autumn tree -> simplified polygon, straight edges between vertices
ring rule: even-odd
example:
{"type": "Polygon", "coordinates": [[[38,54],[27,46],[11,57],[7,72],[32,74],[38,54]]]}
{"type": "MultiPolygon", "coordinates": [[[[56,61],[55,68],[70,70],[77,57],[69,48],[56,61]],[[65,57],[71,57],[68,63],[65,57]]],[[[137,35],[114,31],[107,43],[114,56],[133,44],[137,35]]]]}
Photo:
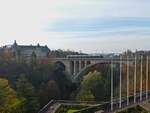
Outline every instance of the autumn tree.
{"type": "Polygon", "coordinates": [[[8,80],[4,79],[0,79],[0,109],[1,113],[23,113],[24,111],[22,108],[24,104],[24,100],[23,98],[19,98],[16,93],[15,90],[13,90],[10,86],[8,82],[8,80]]]}

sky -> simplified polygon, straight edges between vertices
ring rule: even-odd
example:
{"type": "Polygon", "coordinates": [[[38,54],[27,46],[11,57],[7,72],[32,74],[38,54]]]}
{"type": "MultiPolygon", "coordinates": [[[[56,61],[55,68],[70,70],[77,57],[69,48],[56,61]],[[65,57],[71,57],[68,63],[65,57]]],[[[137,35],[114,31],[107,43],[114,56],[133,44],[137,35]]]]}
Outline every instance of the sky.
{"type": "Polygon", "coordinates": [[[67,49],[89,53],[110,53],[114,52],[116,53],[126,51],[127,49],[136,50],[150,50],[150,6],[150,0],[0,0],[0,46],[11,44],[13,44],[14,40],[17,40],[18,44],[25,45],[35,44],[39,43],[42,45],[47,45],[51,49],[67,49]]]}

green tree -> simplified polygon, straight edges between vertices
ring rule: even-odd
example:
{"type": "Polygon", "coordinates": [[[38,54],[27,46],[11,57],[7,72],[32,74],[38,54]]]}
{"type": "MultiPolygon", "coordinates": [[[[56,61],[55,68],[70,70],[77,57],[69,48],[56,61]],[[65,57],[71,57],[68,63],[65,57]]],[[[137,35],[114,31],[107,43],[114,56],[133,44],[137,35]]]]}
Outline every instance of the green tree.
{"type": "Polygon", "coordinates": [[[30,83],[26,76],[27,75],[21,74],[19,79],[17,80],[16,84],[16,88],[18,92],[21,96],[28,97],[33,95],[34,93],[34,88],[32,84],[30,83]]]}
{"type": "Polygon", "coordinates": [[[24,97],[26,100],[25,106],[24,106],[26,110],[26,113],[34,113],[38,111],[40,107],[39,100],[38,96],[36,96],[35,91],[33,86],[29,81],[26,75],[23,74],[19,76],[21,77],[17,80],[16,85],[17,90],[20,96],[24,97]]]}
{"type": "Polygon", "coordinates": [[[33,51],[31,55],[31,57],[30,62],[31,66],[35,66],[37,63],[37,57],[35,51],[33,51]]]}
{"type": "Polygon", "coordinates": [[[104,83],[105,83],[102,77],[100,72],[95,71],[95,72],[92,73],[92,72],[89,73],[84,77],[82,83],[81,81],[81,86],[79,92],[77,96],[77,99],[82,100],[98,100],[96,99],[101,100],[104,98],[105,91],[104,93],[104,83]]]}

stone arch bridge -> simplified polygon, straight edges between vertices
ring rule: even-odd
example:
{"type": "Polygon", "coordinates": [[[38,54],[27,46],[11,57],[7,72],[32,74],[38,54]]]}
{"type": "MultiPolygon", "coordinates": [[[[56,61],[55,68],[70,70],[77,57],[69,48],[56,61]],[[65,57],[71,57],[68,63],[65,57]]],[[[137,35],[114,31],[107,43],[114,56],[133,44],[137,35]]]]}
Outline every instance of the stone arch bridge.
{"type": "MultiPolygon", "coordinates": [[[[107,64],[111,64],[112,60],[114,64],[120,63],[120,58],[113,58],[115,59],[109,58],[56,58],[51,60],[55,63],[59,63],[58,62],[63,64],[64,65],[66,70],[69,74],[73,76],[72,80],[73,79],[74,80],[78,79],[78,77],[82,72],[88,68],[89,68],[97,64],[102,64],[100,63],[107,64]]],[[[121,59],[122,61],[122,63],[126,64],[127,62],[127,58],[123,59],[121,59]]],[[[133,65],[134,61],[134,59],[129,59],[130,65],[133,65]]]]}
{"type": "Polygon", "coordinates": [[[136,56],[133,58],[129,58],[128,56],[125,58],[101,58],[94,58],[90,57],[86,58],[75,57],[59,58],[52,59],[53,62],[56,63],[61,63],[66,68],[67,72],[73,75],[75,77],[73,78],[78,78],[78,75],[83,71],[88,68],[92,67],[93,65],[100,64],[110,64],[110,103],[109,101],[110,108],[110,112],[113,112],[113,110],[117,109],[115,108],[120,109],[126,106],[128,106],[133,104],[142,103],[145,99],[147,100],[150,98],[149,77],[150,79],[149,74],[150,60],[149,56],[144,56],[146,57],[140,56],[141,57],[136,56]],[[115,64],[119,64],[119,68],[118,66],[119,72],[119,79],[118,81],[114,81],[114,68],[116,68],[115,64]],[[123,73],[122,66],[124,64],[126,64],[126,77],[125,82],[126,80],[126,85],[123,85],[122,82],[122,77],[123,73]],[[115,97],[114,92],[114,82],[118,82],[119,83],[119,87],[118,91],[119,95],[118,98],[115,97]],[[130,87],[131,83],[130,80],[132,80],[133,90],[133,91],[130,91],[130,87]],[[123,86],[124,87],[126,88],[126,92],[123,93],[122,90],[123,86]],[[143,77],[145,77],[145,84],[143,84],[143,77]],[[134,69],[131,71],[133,71],[130,75],[130,68],[134,69]],[[133,77],[133,79],[130,78],[131,74],[133,77]],[[139,85],[137,85],[137,82],[139,82],[139,85]],[[123,94],[126,93],[125,97],[123,94]],[[139,72],[139,76],[137,76],[138,74],[139,72]],[[132,92],[132,96],[130,93],[132,92]]]}

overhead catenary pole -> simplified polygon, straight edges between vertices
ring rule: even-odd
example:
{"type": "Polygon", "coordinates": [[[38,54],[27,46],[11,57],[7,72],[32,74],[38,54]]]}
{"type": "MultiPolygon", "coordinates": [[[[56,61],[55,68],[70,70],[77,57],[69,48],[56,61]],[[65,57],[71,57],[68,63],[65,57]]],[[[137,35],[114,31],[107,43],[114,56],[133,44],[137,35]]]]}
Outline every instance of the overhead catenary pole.
{"type": "Polygon", "coordinates": [[[146,99],[148,99],[148,84],[149,80],[148,76],[149,70],[148,71],[149,65],[149,57],[147,55],[146,62],[146,99]]]}
{"type": "Polygon", "coordinates": [[[113,58],[111,61],[111,111],[113,111],[113,58]]]}
{"type": "Polygon", "coordinates": [[[129,105],[129,60],[128,62],[129,59],[127,55],[127,105],[129,105]]]}
{"type": "Polygon", "coordinates": [[[119,97],[119,108],[123,107],[122,106],[122,93],[121,95],[122,91],[122,57],[120,55],[120,89],[119,94],[120,92],[119,97]]]}
{"type": "Polygon", "coordinates": [[[81,71],[82,67],[82,61],[80,59],[79,64],[79,73],[81,71]]]}
{"type": "Polygon", "coordinates": [[[142,78],[143,74],[143,56],[141,56],[141,68],[140,81],[140,101],[142,101],[142,82],[143,76],[142,78]]]}
{"type": "Polygon", "coordinates": [[[134,103],[136,103],[136,82],[137,78],[136,80],[137,73],[137,69],[136,66],[137,68],[136,64],[137,65],[136,61],[137,63],[136,59],[137,60],[135,55],[135,63],[134,76],[134,103]]]}

